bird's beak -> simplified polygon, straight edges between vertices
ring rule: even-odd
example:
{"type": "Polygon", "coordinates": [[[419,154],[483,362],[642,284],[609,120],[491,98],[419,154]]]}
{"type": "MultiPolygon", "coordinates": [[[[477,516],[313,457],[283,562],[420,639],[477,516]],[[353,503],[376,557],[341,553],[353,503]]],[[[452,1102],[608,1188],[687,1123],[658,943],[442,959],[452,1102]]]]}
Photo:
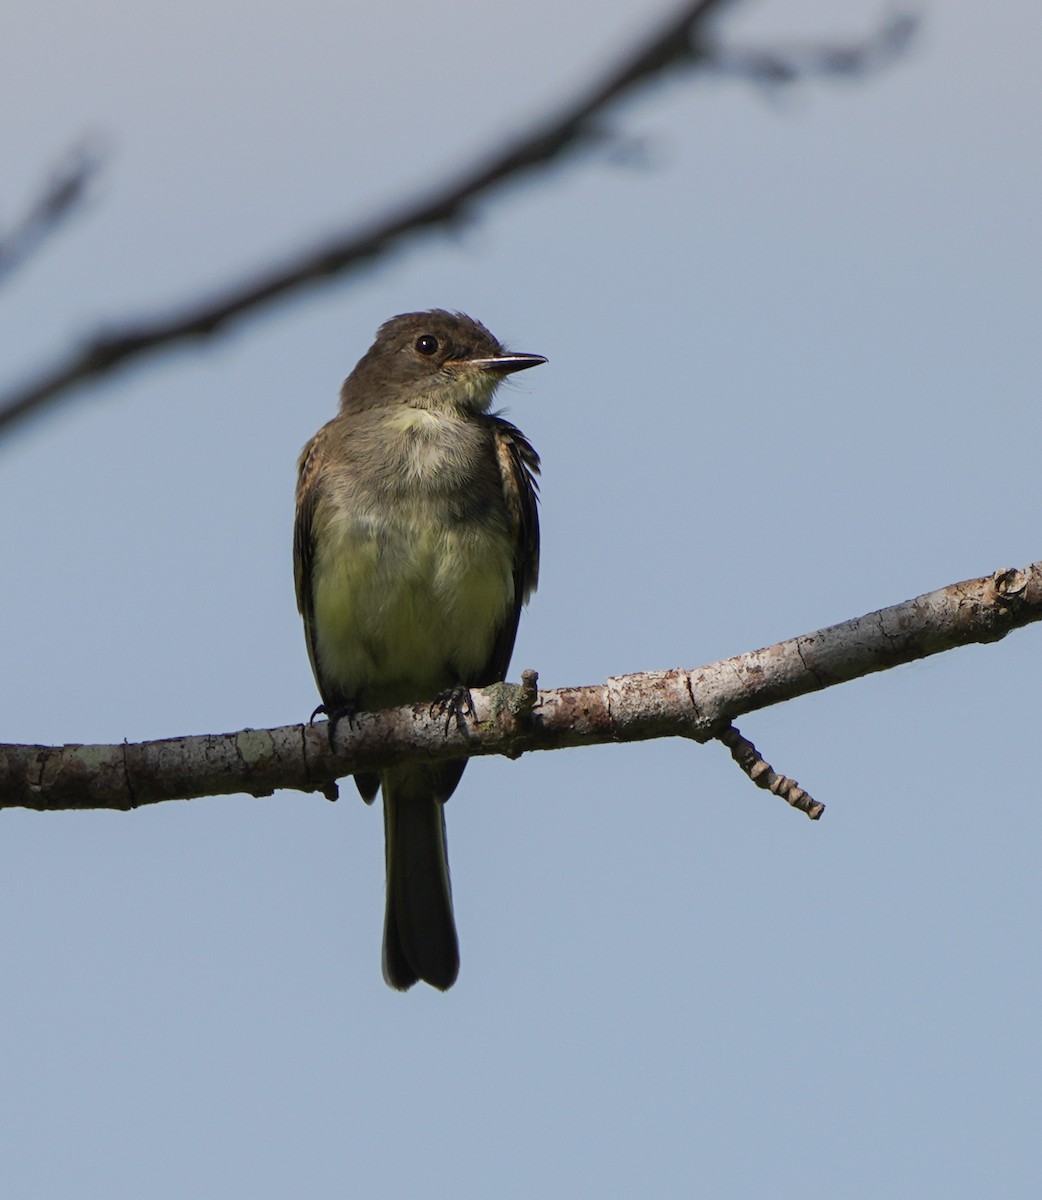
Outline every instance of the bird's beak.
{"type": "Polygon", "coordinates": [[[493,373],[503,375],[512,373],[542,364],[548,361],[544,356],[532,354],[509,353],[491,357],[470,359],[466,361],[468,366],[493,373]]]}

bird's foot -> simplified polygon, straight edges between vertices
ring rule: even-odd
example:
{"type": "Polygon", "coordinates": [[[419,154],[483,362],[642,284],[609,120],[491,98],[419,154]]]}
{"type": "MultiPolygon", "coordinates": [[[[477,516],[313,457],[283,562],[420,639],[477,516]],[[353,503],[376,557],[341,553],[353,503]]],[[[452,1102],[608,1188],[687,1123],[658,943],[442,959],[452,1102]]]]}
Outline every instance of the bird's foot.
{"type": "Polygon", "coordinates": [[[454,719],[459,730],[465,734],[467,730],[467,717],[473,717],[475,712],[469,688],[465,685],[459,684],[439,692],[430,703],[429,716],[444,716],[446,720],[445,731],[448,735],[450,723],[454,719]]]}
{"type": "Polygon", "coordinates": [[[327,732],[329,741],[330,749],[334,749],[333,741],[338,723],[342,720],[347,720],[349,727],[353,727],[355,716],[358,710],[354,704],[343,704],[331,708],[323,703],[316,707],[311,715],[309,724],[314,724],[315,718],[320,715],[325,715],[328,720],[327,732]]]}

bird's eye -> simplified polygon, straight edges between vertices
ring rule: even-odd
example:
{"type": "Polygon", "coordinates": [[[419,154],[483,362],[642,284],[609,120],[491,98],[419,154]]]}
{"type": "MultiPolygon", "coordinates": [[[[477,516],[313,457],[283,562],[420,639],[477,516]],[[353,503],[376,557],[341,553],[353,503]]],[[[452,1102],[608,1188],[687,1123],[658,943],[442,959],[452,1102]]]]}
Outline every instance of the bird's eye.
{"type": "Polygon", "coordinates": [[[440,346],[438,340],[435,336],[427,334],[418,338],[415,344],[416,350],[421,354],[427,356],[435,354],[440,346]]]}

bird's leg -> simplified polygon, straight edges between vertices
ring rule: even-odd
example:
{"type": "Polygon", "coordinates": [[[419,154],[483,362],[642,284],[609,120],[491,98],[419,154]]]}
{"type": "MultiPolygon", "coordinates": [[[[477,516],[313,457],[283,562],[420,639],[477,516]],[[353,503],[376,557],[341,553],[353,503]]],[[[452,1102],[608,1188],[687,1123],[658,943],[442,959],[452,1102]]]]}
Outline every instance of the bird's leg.
{"type": "Polygon", "coordinates": [[[447,736],[450,723],[454,717],[458,729],[465,734],[467,730],[466,718],[474,716],[474,708],[469,688],[463,684],[456,684],[439,692],[430,703],[429,716],[442,715],[446,718],[445,732],[447,736]]]}

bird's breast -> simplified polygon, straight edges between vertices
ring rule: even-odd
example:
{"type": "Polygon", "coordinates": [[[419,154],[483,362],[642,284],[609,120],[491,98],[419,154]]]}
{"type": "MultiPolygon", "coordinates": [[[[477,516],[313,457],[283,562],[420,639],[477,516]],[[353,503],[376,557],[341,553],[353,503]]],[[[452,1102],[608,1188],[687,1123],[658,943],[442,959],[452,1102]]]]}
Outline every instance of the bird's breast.
{"type": "Polygon", "coordinates": [[[364,706],[375,707],[428,698],[444,687],[473,680],[484,671],[498,633],[515,603],[513,573],[514,547],[499,481],[494,456],[479,453],[465,440],[444,437],[444,428],[426,414],[410,415],[399,420],[398,433],[377,473],[363,472],[376,487],[359,487],[360,476],[343,480],[350,486],[333,489],[326,504],[313,567],[315,649],[325,685],[364,706]]]}

